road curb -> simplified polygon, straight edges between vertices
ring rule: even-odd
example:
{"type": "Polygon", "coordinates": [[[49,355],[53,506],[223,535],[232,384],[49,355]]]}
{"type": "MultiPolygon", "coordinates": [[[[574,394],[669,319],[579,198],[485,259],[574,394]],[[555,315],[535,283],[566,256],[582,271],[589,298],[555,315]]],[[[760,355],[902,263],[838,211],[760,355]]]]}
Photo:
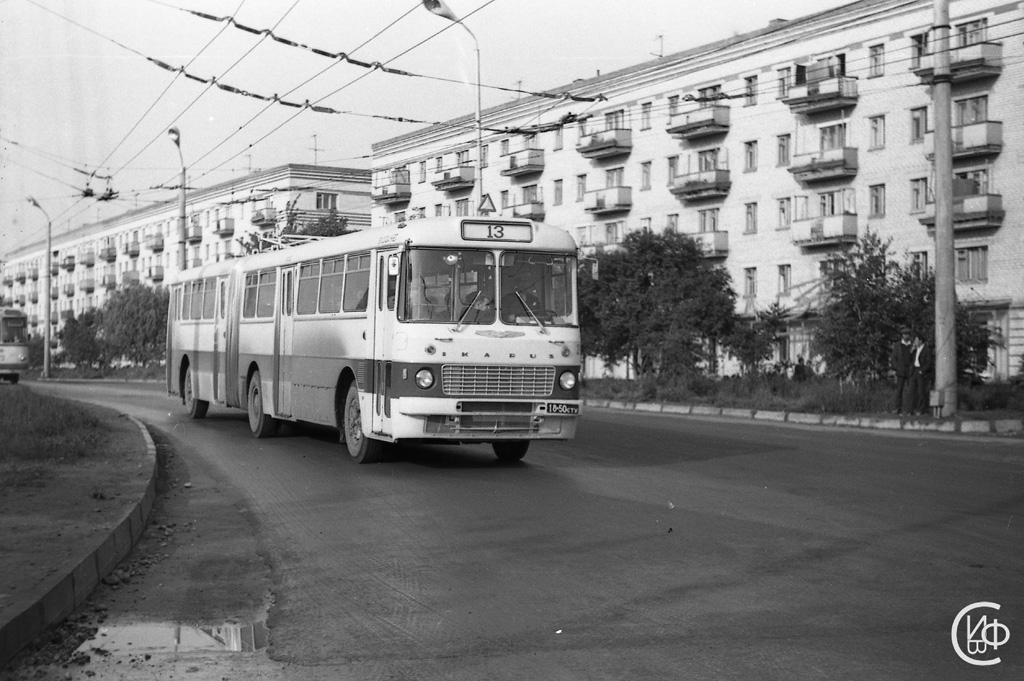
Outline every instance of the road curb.
{"type": "Polygon", "coordinates": [[[61,622],[86,600],[102,579],[110,574],[119,562],[128,555],[138,541],[146,525],[156,497],[157,465],[155,444],[146,426],[133,416],[125,415],[138,427],[143,436],[147,457],[152,462],[149,479],[141,499],[131,503],[105,538],[101,541],[66,574],[54,576],[44,582],[19,610],[0,613],[0,669],[8,664],[15,655],[46,629],[61,622]]]}
{"type": "Polygon", "coordinates": [[[711,416],[800,425],[820,425],[879,430],[894,430],[912,432],[957,433],[976,435],[1018,436],[1024,433],[1024,419],[966,420],[946,420],[842,415],[712,407],[707,405],[694,405],[659,403],[640,403],[601,399],[583,399],[583,406],[678,415],[711,416]]]}

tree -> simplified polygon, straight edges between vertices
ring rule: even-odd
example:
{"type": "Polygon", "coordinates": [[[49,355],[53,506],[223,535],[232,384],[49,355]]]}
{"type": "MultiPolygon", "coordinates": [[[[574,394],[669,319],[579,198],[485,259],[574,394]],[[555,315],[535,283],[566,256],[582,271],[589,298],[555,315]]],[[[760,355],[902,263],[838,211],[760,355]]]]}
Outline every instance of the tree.
{"type": "Polygon", "coordinates": [[[83,313],[78,317],[67,320],[59,335],[65,359],[79,366],[98,367],[106,366],[105,344],[100,337],[101,322],[101,314],[92,311],[83,313]]]}
{"type": "Polygon", "coordinates": [[[732,333],[724,341],[731,354],[739,360],[745,374],[755,375],[759,372],[761,364],[772,356],[779,332],[785,330],[787,310],[776,301],[766,309],[758,312],[754,319],[737,323],[732,333]]]}
{"type": "Polygon", "coordinates": [[[693,239],[674,233],[656,234],[648,230],[628,234],[619,250],[598,254],[600,279],[596,281],[581,276],[581,327],[585,349],[609,362],[628,361],[639,375],[667,376],[692,372],[702,365],[713,364],[716,344],[732,330],[735,297],[727,271],[709,263],[693,239]]]}
{"type": "Polygon", "coordinates": [[[166,344],[166,319],[169,297],[167,291],[138,284],[130,284],[114,292],[107,301],[102,312],[102,333],[110,358],[123,358],[137,365],[144,365],[160,359],[164,356],[166,344]]]}

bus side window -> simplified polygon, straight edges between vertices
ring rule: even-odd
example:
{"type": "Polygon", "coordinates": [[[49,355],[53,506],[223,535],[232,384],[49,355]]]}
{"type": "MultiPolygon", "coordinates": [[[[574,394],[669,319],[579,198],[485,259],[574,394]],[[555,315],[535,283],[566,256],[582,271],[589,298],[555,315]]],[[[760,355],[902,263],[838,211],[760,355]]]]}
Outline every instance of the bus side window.
{"type": "Polygon", "coordinates": [[[250,273],[245,275],[245,287],[243,309],[243,317],[248,318],[255,317],[256,311],[256,305],[258,277],[257,273],[250,273]]]}
{"type": "Polygon", "coordinates": [[[276,271],[271,270],[259,273],[259,278],[256,311],[256,316],[263,318],[273,316],[276,285],[276,271]]]}
{"type": "Polygon", "coordinates": [[[282,273],[282,314],[288,316],[292,316],[293,310],[293,282],[294,270],[284,270],[282,273]]]}
{"type": "Polygon", "coordinates": [[[367,254],[350,256],[347,258],[346,273],[344,285],[344,299],[343,310],[347,312],[356,311],[366,311],[368,298],[371,256],[367,254]]]}
{"type": "Polygon", "coordinates": [[[227,279],[219,279],[219,304],[218,315],[220,319],[224,319],[226,316],[227,279]]]}
{"type": "Polygon", "coordinates": [[[204,281],[203,307],[202,316],[203,319],[213,319],[215,314],[216,307],[215,302],[216,289],[215,284],[215,279],[211,278],[204,281]]]}
{"type": "Polygon", "coordinates": [[[320,265],[319,261],[311,263],[301,264],[299,272],[297,310],[297,314],[311,314],[317,312],[317,298],[319,283],[320,265]]]}

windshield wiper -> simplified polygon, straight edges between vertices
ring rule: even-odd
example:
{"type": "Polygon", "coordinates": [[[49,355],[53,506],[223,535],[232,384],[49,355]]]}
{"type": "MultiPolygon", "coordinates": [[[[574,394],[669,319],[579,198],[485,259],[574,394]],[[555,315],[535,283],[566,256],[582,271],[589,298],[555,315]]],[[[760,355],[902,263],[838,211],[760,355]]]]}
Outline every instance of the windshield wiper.
{"type": "Polygon", "coordinates": [[[524,308],[532,318],[538,325],[542,334],[547,334],[548,332],[545,325],[543,323],[526,302],[522,294],[516,288],[515,293],[522,304],[524,308]]]}
{"type": "Polygon", "coordinates": [[[455,328],[454,327],[453,332],[460,332],[465,318],[483,292],[483,289],[479,289],[473,299],[468,305],[460,317],[455,328]]]}

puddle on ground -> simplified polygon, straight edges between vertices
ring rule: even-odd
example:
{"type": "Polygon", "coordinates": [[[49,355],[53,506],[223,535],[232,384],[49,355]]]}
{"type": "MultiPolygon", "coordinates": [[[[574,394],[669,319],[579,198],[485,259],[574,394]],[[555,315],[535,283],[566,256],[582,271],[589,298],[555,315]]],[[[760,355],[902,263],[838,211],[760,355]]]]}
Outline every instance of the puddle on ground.
{"type": "Polygon", "coordinates": [[[194,626],[169,623],[149,623],[100,627],[94,638],[83,643],[77,651],[88,653],[94,651],[110,654],[131,653],[161,654],[179,652],[215,652],[219,651],[236,652],[250,652],[268,647],[268,631],[264,621],[254,623],[242,624],[225,623],[217,626],[194,626]]]}

